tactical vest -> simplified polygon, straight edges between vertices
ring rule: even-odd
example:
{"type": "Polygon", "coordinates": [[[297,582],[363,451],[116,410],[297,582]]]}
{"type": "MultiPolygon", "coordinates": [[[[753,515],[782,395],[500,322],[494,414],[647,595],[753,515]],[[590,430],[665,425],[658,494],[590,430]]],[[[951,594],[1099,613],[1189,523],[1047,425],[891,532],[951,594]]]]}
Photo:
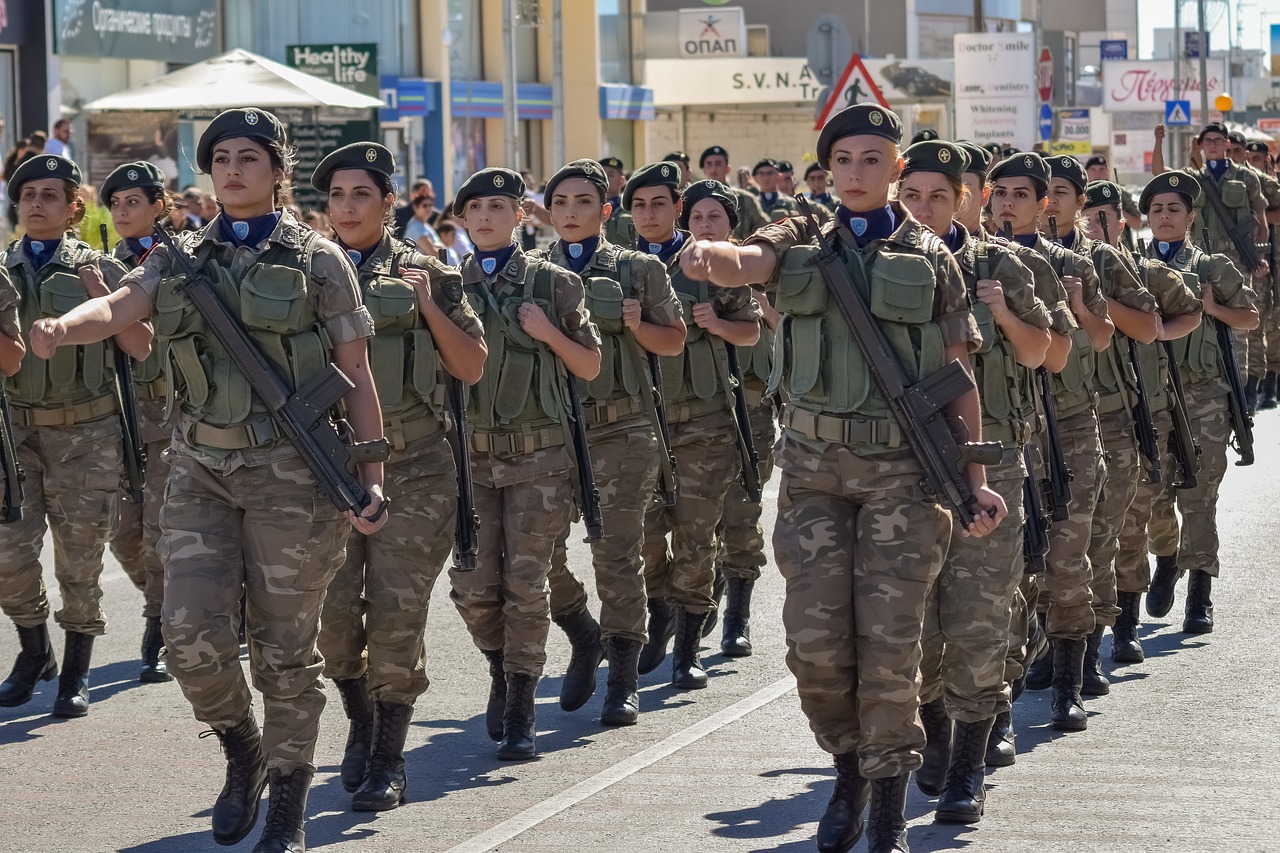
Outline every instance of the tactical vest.
{"type": "MultiPolygon", "coordinates": [[[[51,261],[34,273],[26,263],[9,269],[19,296],[19,327],[25,335],[28,352],[16,374],[6,379],[6,388],[15,406],[39,408],[67,407],[92,401],[110,394],[112,377],[112,356],[108,342],[59,347],[51,359],[45,360],[30,355],[29,331],[37,319],[59,317],[88,300],[85,288],[76,271],[78,267],[95,262],[101,255],[85,243],[64,237],[51,261]]],[[[6,255],[23,250],[19,241],[9,244],[6,255]]]]}
{"type": "MultiPolygon", "coordinates": [[[[1094,386],[1098,396],[1098,411],[1100,415],[1130,409],[1136,403],[1137,383],[1136,374],[1128,356],[1128,337],[1118,330],[1113,333],[1107,348],[1095,358],[1094,386]]],[[[1101,282],[1104,262],[1112,262],[1099,241],[1091,245],[1091,260],[1101,282]]]]}
{"type": "MultiPolygon", "coordinates": [[[[132,364],[135,389],[143,398],[161,399],[165,397],[164,367],[167,349],[161,342],[155,341],[147,358],[142,360],[133,359],[132,364]]],[[[139,266],[139,260],[122,240],[115,248],[113,255],[127,270],[132,270],[139,266]]]]}
{"type": "Polygon", "coordinates": [[[526,302],[534,303],[559,328],[559,319],[556,315],[553,273],[549,264],[530,259],[522,283],[514,285],[504,281],[502,291],[496,295],[485,281],[465,286],[467,297],[484,326],[488,355],[483,376],[470,390],[469,414],[475,432],[554,436],[530,443],[529,451],[553,444],[563,444],[560,415],[567,410],[563,385],[563,368],[550,348],[529,336],[522,328],[518,318],[519,307],[526,302]]]}
{"type": "MultiPolygon", "coordinates": [[[[601,370],[595,379],[585,384],[586,398],[594,403],[607,403],[630,397],[637,398],[642,391],[649,388],[649,381],[642,375],[647,366],[636,363],[635,348],[630,346],[624,338],[623,299],[637,298],[631,280],[631,261],[619,256],[615,249],[616,266],[611,272],[593,267],[584,271],[582,278],[585,292],[585,303],[601,337],[601,370]]],[[[637,399],[633,412],[641,412],[642,403],[637,399]]]]}
{"type": "MultiPolygon", "coordinates": [[[[1170,343],[1182,372],[1184,384],[1198,384],[1221,379],[1223,375],[1223,358],[1218,344],[1215,324],[1211,317],[1205,316],[1201,323],[1189,334],[1170,343]]],[[[1203,287],[1212,287],[1206,276],[1208,255],[1196,250],[1186,270],[1179,270],[1187,287],[1199,298],[1203,287]]]]}
{"type": "Polygon", "coordinates": [[[987,244],[970,238],[959,259],[971,300],[971,312],[981,333],[982,341],[980,348],[973,356],[975,379],[983,409],[983,439],[1024,445],[1035,432],[1037,410],[1033,372],[1018,363],[1014,348],[997,326],[990,308],[975,297],[976,281],[992,278],[987,244]]]}
{"type": "MultiPolygon", "coordinates": [[[[299,227],[302,250],[272,242],[237,282],[215,257],[211,241],[199,244],[194,265],[205,273],[204,280],[194,286],[211,286],[292,391],[302,386],[331,362],[331,347],[311,300],[311,262],[319,237],[299,227]]],[[[185,278],[179,274],[162,280],[155,295],[153,318],[156,338],[167,347],[171,372],[164,420],[170,420],[176,404],[184,419],[220,429],[253,422],[269,424],[269,412],[189,299],[179,289],[185,278]]],[[[188,238],[183,249],[189,251],[192,240],[188,238]]]]}
{"type": "MultiPolygon", "coordinates": [[[[892,415],[857,341],[813,261],[819,250],[815,245],[801,245],[786,252],[779,267],[775,306],[782,316],[769,391],[782,390],[790,409],[841,416],[855,413],[862,419],[892,422],[892,415]]],[[[841,238],[837,246],[846,265],[863,264],[870,293],[860,294],[877,320],[904,371],[908,383],[913,383],[947,364],[942,330],[934,320],[935,270],[926,257],[882,248],[869,258],[849,249],[841,238]]],[[[856,441],[860,454],[871,455],[903,449],[892,441],[893,429],[884,429],[884,437],[856,441]]]]}
{"type": "MultiPolygon", "coordinates": [[[[1237,178],[1227,178],[1220,182],[1216,181],[1206,168],[1202,168],[1195,176],[1203,188],[1194,205],[1196,216],[1191,235],[1191,242],[1198,245],[1203,242],[1202,229],[1208,227],[1212,245],[1203,247],[1206,252],[1227,255],[1236,263],[1240,262],[1239,254],[1228,233],[1245,217],[1251,214],[1248,189],[1244,181],[1237,178]],[[1217,188],[1224,206],[1234,221],[1222,223],[1211,202],[1207,201],[1206,194],[1213,191],[1213,187],[1217,188]]],[[[1243,167],[1235,164],[1234,169],[1237,174],[1243,167]]]]}
{"type": "MultiPolygon", "coordinates": [[[[1097,355],[1087,331],[1080,325],[1071,332],[1071,344],[1066,363],[1061,371],[1050,374],[1057,418],[1064,419],[1087,411],[1095,405],[1093,381],[1097,371],[1097,355]]],[[[1064,256],[1046,255],[1060,279],[1065,275],[1065,256],[1070,254],[1065,248],[1059,247],[1064,256]]]]}
{"type": "MultiPolygon", "coordinates": [[[[1152,411],[1162,411],[1169,408],[1172,402],[1168,393],[1168,372],[1167,368],[1168,358],[1162,344],[1157,341],[1150,344],[1137,344],[1138,361],[1149,406],[1152,411]]],[[[1139,278],[1145,286],[1147,282],[1149,268],[1138,261],[1139,278]]]]}
{"type": "Polygon", "coordinates": [[[677,265],[669,269],[672,285],[680,304],[687,330],[685,347],[679,355],[659,357],[670,419],[674,422],[681,422],[731,408],[734,380],[729,372],[727,351],[724,340],[698,326],[693,319],[693,306],[700,302],[712,302],[711,285],[707,282],[694,281],[686,277],[677,265]]]}
{"type": "Polygon", "coordinates": [[[439,355],[430,331],[421,313],[413,286],[399,276],[403,266],[426,268],[425,258],[405,245],[392,244],[389,272],[371,269],[368,265],[361,269],[359,277],[363,301],[374,322],[375,334],[369,341],[369,364],[382,408],[384,426],[404,422],[406,415],[425,406],[443,429],[445,424],[445,399],[439,355]]]}

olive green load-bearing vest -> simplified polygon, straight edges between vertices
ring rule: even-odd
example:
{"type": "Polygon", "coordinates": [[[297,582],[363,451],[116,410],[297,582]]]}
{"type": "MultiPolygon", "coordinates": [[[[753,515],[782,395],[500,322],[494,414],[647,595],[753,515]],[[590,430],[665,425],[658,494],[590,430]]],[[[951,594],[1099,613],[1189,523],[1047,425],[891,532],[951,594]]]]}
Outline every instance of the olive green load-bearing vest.
{"type": "MultiPolygon", "coordinates": [[[[1194,174],[1203,190],[1194,204],[1195,218],[1190,241],[1198,246],[1202,241],[1202,229],[1207,228],[1213,245],[1201,247],[1207,252],[1228,255],[1236,264],[1240,262],[1239,254],[1229,232],[1245,218],[1252,215],[1247,187],[1244,181],[1234,178],[1229,178],[1219,183],[1208,170],[1203,168],[1194,174]],[[1207,194],[1217,190],[1224,206],[1232,218],[1232,222],[1222,222],[1213,205],[1207,198],[1207,194]]],[[[1236,170],[1245,168],[1237,165],[1236,170]]]]}
{"type": "MultiPolygon", "coordinates": [[[[1217,339],[1215,323],[1207,316],[1190,334],[1171,342],[1172,348],[1182,372],[1184,384],[1198,384],[1223,379],[1223,358],[1217,339]]],[[[1199,298],[1203,288],[1212,286],[1206,277],[1208,255],[1195,249],[1187,269],[1179,270],[1185,285],[1199,298]]]]}
{"type": "Polygon", "coordinates": [[[679,355],[659,357],[669,418],[675,424],[720,411],[732,410],[735,381],[729,371],[727,350],[724,340],[698,326],[693,318],[693,306],[700,302],[712,303],[711,286],[708,282],[689,280],[677,266],[669,269],[672,286],[680,303],[686,327],[686,344],[679,355]]]}
{"type": "MultiPolygon", "coordinates": [[[[143,397],[154,397],[153,389],[165,387],[163,381],[167,349],[161,342],[155,341],[147,358],[142,360],[132,359],[134,386],[143,397]]],[[[115,248],[113,255],[129,271],[140,265],[138,259],[123,240],[115,248]]]]}
{"type": "MultiPolygon", "coordinates": [[[[203,280],[194,286],[211,287],[233,315],[238,316],[246,331],[291,389],[298,389],[331,363],[331,345],[311,301],[311,259],[319,236],[298,228],[302,251],[273,242],[236,283],[228,270],[213,258],[213,244],[206,242],[197,247],[195,268],[204,270],[203,280]]],[[[156,337],[166,345],[171,373],[165,417],[169,421],[177,404],[184,420],[221,428],[253,422],[270,424],[269,412],[189,299],[178,289],[184,278],[180,275],[163,279],[155,295],[154,320],[156,337]]],[[[180,250],[190,251],[190,238],[180,250]]]]}
{"type": "Polygon", "coordinates": [[[359,279],[364,303],[374,322],[375,334],[369,341],[369,363],[381,405],[384,424],[402,420],[416,410],[426,408],[443,429],[446,425],[444,386],[439,355],[430,331],[419,308],[415,289],[399,275],[404,266],[426,268],[426,258],[405,246],[392,245],[390,272],[362,269],[359,279]]]}
{"type": "Polygon", "coordinates": [[[984,440],[1025,444],[1035,434],[1038,409],[1033,372],[1018,363],[1015,351],[998,327],[990,308],[974,295],[977,280],[990,280],[992,274],[989,259],[989,248],[985,242],[971,239],[958,258],[970,292],[972,314],[981,333],[982,343],[973,357],[975,377],[983,412],[982,436],[984,440]]]}
{"type": "MultiPolygon", "coordinates": [[[[1113,334],[1107,348],[1095,360],[1095,389],[1098,395],[1098,414],[1108,414],[1118,411],[1131,411],[1137,402],[1137,377],[1128,355],[1130,339],[1117,329],[1113,334]]],[[[1102,242],[1094,242],[1091,247],[1091,260],[1100,277],[1104,263],[1113,262],[1102,247],[1102,242]]],[[[1154,388],[1145,371],[1143,378],[1150,396],[1154,388]]],[[[1153,411],[1159,410],[1149,395],[1148,401],[1153,411]]],[[[1145,280],[1145,275],[1139,272],[1139,276],[1145,280]]]]}
{"type": "Polygon", "coordinates": [[[502,295],[495,295],[485,281],[465,287],[470,304],[483,322],[488,350],[486,366],[480,381],[471,387],[468,410],[474,431],[484,433],[530,434],[552,430],[558,437],[557,443],[563,443],[562,416],[568,409],[563,379],[563,367],[549,347],[529,336],[522,328],[518,316],[519,307],[526,302],[534,303],[559,329],[551,265],[543,263],[534,272],[527,268],[524,281],[517,290],[507,287],[502,295]]]}
{"type": "Polygon", "coordinates": [[[651,385],[647,375],[647,366],[636,362],[639,350],[624,339],[623,300],[636,297],[631,281],[631,264],[615,252],[611,257],[617,261],[613,268],[618,278],[613,278],[599,272],[593,275],[583,274],[585,302],[592,320],[601,334],[601,370],[595,379],[585,384],[586,399],[594,403],[610,403],[626,397],[637,398],[633,413],[639,414],[644,409],[639,395],[651,393],[651,385]]]}
{"type": "MultiPolygon", "coordinates": [[[[776,293],[776,308],[783,316],[776,340],[770,391],[781,390],[790,408],[839,416],[856,414],[863,419],[891,422],[893,417],[858,344],[813,261],[819,251],[814,245],[792,247],[782,258],[776,293]]],[[[909,385],[946,365],[945,344],[940,326],[932,319],[936,284],[934,268],[926,257],[882,249],[869,258],[849,249],[842,237],[838,248],[846,265],[863,264],[870,293],[860,294],[878,321],[902,367],[909,385]]],[[[904,449],[881,440],[858,441],[859,453],[871,455],[904,449]]]]}
{"type": "MultiPolygon", "coordinates": [[[[1050,374],[1057,419],[1064,419],[1086,412],[1095,406],[1096,399],[1093,381],[1097,371],[1097,357],[1090,336],[1081,324],[1071,332],[1071,344],[1066,363],[1060,372],[1050,374]]],[[[1058,246],[1062,253],[1055,256],[1051,253],[1048,258],[1060,279],[1066,275],[1065,268],[1066,259],[1070,254],[1065,248],[1058,246]]]]}
{"type": "MultiPolygon", "coordinates": [[[[85,403],[111,393],[113,369],[109,342],[59,347],[51,359],[43,360],[30,355],[29,332],[36,320],[61,316],[89,299],[84,286],[76,271],[81,266],[95,262],[100,254],[84,243],[64,238],[54,258],[32,276],[29,266],[21,264],[12,269],[15,288],[19,295],[19,326],[27,340],[28,357],[24,358],[18,372],[6,380],[6,388],[15,406],[44,408],[85,403]]],[[[23,251],[16,240],[6,249],[6,254],[23,251]]]]}

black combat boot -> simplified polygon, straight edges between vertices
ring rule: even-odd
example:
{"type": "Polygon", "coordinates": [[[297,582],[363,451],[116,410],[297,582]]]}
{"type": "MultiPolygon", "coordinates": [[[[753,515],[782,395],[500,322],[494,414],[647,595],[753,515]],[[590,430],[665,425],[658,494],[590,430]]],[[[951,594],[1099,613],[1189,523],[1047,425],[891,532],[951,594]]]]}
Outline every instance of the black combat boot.
{"type": "Polygon", "coordinates": [[[1244,392],[1246,407],[1248,414],[1253,415],[1257,410],[1259,390],[1259,377],[1252,375],[1248,376],[1244,392]]]}
{"type": "Polygon", "coordinates": [[[1145,655],[1137,635],[1140,624],[1140,593],[1119,592],[1118,597],[1118,605],[1121,611],[1112,630],[1113,638],[1112,660],[1116,663],[1140,663],[1144,661],[1145,655]]]}
{"type": "Polygon", "coordinates": [[[1011,710],[1006,710],[996,715],[988,740],[985,758],[985,764],[989,767],[1005,767],[1015,765],[1016,759],[1015,734],[1012,719],[1011,710]]]}
{"type": "Polygon", "coordinates": [[[637,723],[639,710],[638,687],[638,661],[642,643],[637,640],[623,638],[618,636],[610,636],[605,641],[608,666],[607,689],[600,721],[605,726],[629,726],[637,723]]]}
{"type": "Polygon", "coordinates": [[[486,710],[486,729],[489,736],[495,742],[503,740],[503,717],[506,705],[507,689],[506,675],[504,669],[504,650],[483,651],[488,660],[491,685],[486,710]]]}
{"type": "Polygon", "coordinates": [[[1198,634],[1207,634],[1213,632],[1213,605],[1210,597],[1212,581],[1212,576],[1200,570],[1192,570],[1189,574],[1187,599],[1185,607],[1185,616],[1182,629],[1183,633],[1198,634]]]}
{"type": "Polygon", "coordinates": [[[1278,402],[1278,393],[1280,390],[1277,386],[1278,374],[1274,371],[1268,371],[1262,384],[1262,388],[1258,408],[1262,410],[1268,410],[1277,408],[1278,402]]]}
{"type": "Polygon", "coordinates": [[[1086,647],[1083,665],[1083,678],[1081,690],[1081,696],[1094,697],[1110,694],[1110,683],[1102,669],[1100,659],[1100,646],[1106,626],[1096,625],[1093,631],[1086,639],[1086,647]]]}
{"type": "Polygon", "coordinates": [[[864,827],[863,814],[870,798],[871,784],[859,774],[857,753],[847,753],[833,756],[837,774],[834,792],[825,812],[819,822],[816,837],[817,849],[826,853],[847,853],[862,836],[864,827]]]}
{"type": "Polygon", "coordinates": [[[698,656],[702,637],[701,630],[707,613],[693,613],[682,609],[679,611],[673,651],[672,686],[681,689],[704,689],[708,683],[708,676],[698,656]]]}
{"type": "Polygon", "coordinates": [[[92,635],[67,630],[62,668],[59,678],[59,690],[54,702],[51,714],[56,717],[75,718],[87,716],[89,709],[89,686],[88,677],[94,639],[92,635]]]}
{"type": "Polygon", "coordinates": [[[936,809],[935,818],[940,823],[973,824],[980,820],[984,812],[985,794],[985,755],[994,719],[989,718],[978,722],[956,724],[955,741],[944,789],[936,809]]]}
{"type": "Polygon", "coordinates": [[[497,759],[504,761],[520,761],[532,759],[536,756],[535,690],[539,679],[534,676],[514,673],[507,676],[507,701],[503,719],[503,736],[497,749],[497,759]]]}
{"type": "Polygon", "coordinates": [[[263,834],[251,853],[305,853],[305,835],[303,829],[307,798],[313,775],[309,770],[299,769],[287,774],[275,769],[268,774],[270,787],[267,814],[263,834]]]}
{"type": "Polygon", "coordinates": [[[1146,609],[1148,614],[1155,618],[1162,618],[1168,614],[1172,607],[1177,583],[1181,576],[1181,572],[1177,564],[1177,553],[1173,555],[1156,557],[1156,569],[1146,596],[1146,609]]]}
{"type": "Polygon", "coordinates": [[[1034,664],[1045,659],[1048,655],[1048,638],[1044,628],[1043,617],[1037,614],[1032,614],[1028,620],[1028,637],[1024,653],[1022,673],[1011,682],[1011,697],[1015,702],[1027,687],[1028,671],[1034,664]]]}
{"type": "Polygon", "coordinates": [[[395,809],[404,801],[407,784],[404,755],[404,746],[413,712],[413,705],[378,701],[375,707],[372,746],[364,781],[352,797],[352,808],[356,811],[379,811],[395,809]]]}
{"type": "Polygon", "coordinates": [[[905,812],[909,774],[899,776],[872,780],[869,818],[867,823],[868,853],[909,853],[905,812]]]}
{"type": "Polygon", "coordinates": [[[1055,639],[1050,640],[1054,669],[1051,704],[1051,727],[1061,731],[1084,731],[1087,727],[1087,715],[1082,705],[1081,691],[1086,640],[1082,638],[1076,639],[1055,639]]]}
{"type": "Polygon", "coordinates": [[[560,696],[560,707],[566,711],[575,711],[584,705],[595,692],[597,669],[604,655],[600,625],[584,606],[577,610],[553,620],[566,634],[571,644],[571,658],[562,681],[560,696]]]}
{"type": "Polygon", "coordinates": [[[141,645],[141,655],[143,666],[139,674],[139,681],[145,683],[162,683],[172,681],[173,677],[168,671],[165,663],[159,659],[164,647],[164,643],[159,616],[147,617],[141,645]]]}
{"type": "Polygon", "coordinates": [[[657,668],[666,656],[668,643],[672,640],[676,630],[677,610],[663,599],[649,598],[648,603],[649,615],[647,629],[648,641],[644,646],[639,659],[638,672],[645,675],[657,668]]]}
{"type": "Polygon", "coordinates": [[[46,622],[33,627],[17,627],[20,644],[20,651],[10,675],[0,686],[0,707],[13,707],[26,704],[32,697],[36,682],[52,680],[59,672],[46,622]]]}
{"type": "Polygon", "coordinates": [[[927,739],[923,752],[923,764],[915,773],[916,787],[928,796],[937,796],[942,790],[952,752],[953,724],[944,707],[944,700],[940,697],[930,702],[922,704],[919,711],[927,739]]]}
{"type": "Polygon", "coordinates": [[[730,657],[749,657],[753,651],[750,639],[750,603],[754,580],[734,577],[727,580],[727,601],[725,609],[721,647],[723,653],[730,657]]]}
{"type": "Polygon", "coordinates": [[[251,831],[256,822],[262,792],[267,783],[267,768],[262,749],[260,732],[251,713],[244,721],[225,731],[212,730],[200,734],[201,739],[211,734],[219,737],[227,762],[226,781],[212,809],[212,833],[216,843],[226,846],[237,844],[251,831]]]}
{"type": "Polygon", "coordinates": [[[707,638],[713,632],[718,621],[720,606],[726,590],[726,579],[721,565],[717,563],[714,577],[712,594],[717,606],[709,612],[702,633],[702,638],[707,638]]]}
{"type": "MultiPolygon", "coordinates": [[[[1028,662],[1024,669],[1023,681],[1025,689],[1034,690],[1044,690],[1051,686],[1054,674],[1054,660],[1051,651],[1045,653],[1034,659],[1031,654],[1034,638],[1029,637],[1027,657],[1028,662]]],[[[1044,631],[1043,616],[1036,615],[1036,620],[1039,624],[1043,636],[1047,639],[1047,635],[1044,631]]],[[[1034,625],[1032,631],[1036,630],[1034,625]]]]}
{"type": "Polygon", "coordinates": [[[368,691],[368,680],[366,675],[353,679],[335,679],[334,683],[339,692],[346,716],[349,721],[349,730],[340,770],[341,785],[351,794],[361,787],[366,775],[366,766],[370,755],[374,725],[374,706],[368,691]]]}

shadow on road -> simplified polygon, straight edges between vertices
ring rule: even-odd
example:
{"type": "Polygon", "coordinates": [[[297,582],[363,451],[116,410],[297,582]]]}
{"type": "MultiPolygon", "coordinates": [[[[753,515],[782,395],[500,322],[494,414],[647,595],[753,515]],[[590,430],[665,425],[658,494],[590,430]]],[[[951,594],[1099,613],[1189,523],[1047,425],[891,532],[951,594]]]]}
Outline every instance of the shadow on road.
{"type": "MultiPolygon", "coordinates": [[[[49,715],[58,690],[58,678],[37,684],[31,700],[23,705],[10,708],[0,708],[0,745],[15,742],[31,736],[30,732],[33,728],[50,723],[72,722],[49,715]],[[34,720],[27,719],[34,716],[39,716],[34,720]]],[[[100,667],[91,668],[89,676],[90,690],[90,716],[94,703],[104,702],[120,693],[143,687],[165,689],[165,685],[144,685],[136,679],[141,664],[136,661],[121,661],[100,667]]],[[[176,685],[170,685],[170,689],[177,690],[176,685]]]]}

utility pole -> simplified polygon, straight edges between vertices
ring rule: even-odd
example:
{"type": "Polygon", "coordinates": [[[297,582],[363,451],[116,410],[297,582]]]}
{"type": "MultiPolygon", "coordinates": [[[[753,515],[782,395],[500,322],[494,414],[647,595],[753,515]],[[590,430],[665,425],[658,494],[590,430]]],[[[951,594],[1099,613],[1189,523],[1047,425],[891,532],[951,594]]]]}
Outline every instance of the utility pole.
{"type": "Polygon", "coordinates": [[[980,33],[985,31],[985,27],[983,5],[983,0],[974,0],[973,9],[973,32],[980,33]]]}
{"type": "Polygon", "coordinates": [[[564,69],[562,13],[562,0],[553,0],[552,9],[552,102],[553,110],[552,125],[553,155],[552,162],[556,164],[565,163],[565,152],[564,69]]]}
{"type": "Polygon", "coordinates": [[[1206,22],[1205,0],[1198,0],[1198,22],[1200,33],[1199,58],[1200,94],[1202,122],[1207,123],[1209,112],[1209,99],[1207,87],[1207,68],[1208,36],[1206,22]]]}
{"type": "MultiPolygon", "coordinates": [[[[1174,0],[1174,33],[1173,54],[1175,83],[1174,92],[1174,100],[1181,100],[1183,92],[1182,81],[1182,67],[1183,41],[1181,21],[1182,0],[1174,0]]],[[[1166,128],[1166,137],[1170,142],[1170,162],[1173,168],[1180,168],[1184,163],[1182,152],[1183,131],[1181,127],[1166,128]]]]}
{"type": "Polygon", "coordinates": [[[503,0],[503,42],[505,59],[503,97],[504,147],[504,166],[516,171],[520,171],[519,152],[519,131],[517,89],[517,61],[515,31],[515,0],[503,0]]]}

